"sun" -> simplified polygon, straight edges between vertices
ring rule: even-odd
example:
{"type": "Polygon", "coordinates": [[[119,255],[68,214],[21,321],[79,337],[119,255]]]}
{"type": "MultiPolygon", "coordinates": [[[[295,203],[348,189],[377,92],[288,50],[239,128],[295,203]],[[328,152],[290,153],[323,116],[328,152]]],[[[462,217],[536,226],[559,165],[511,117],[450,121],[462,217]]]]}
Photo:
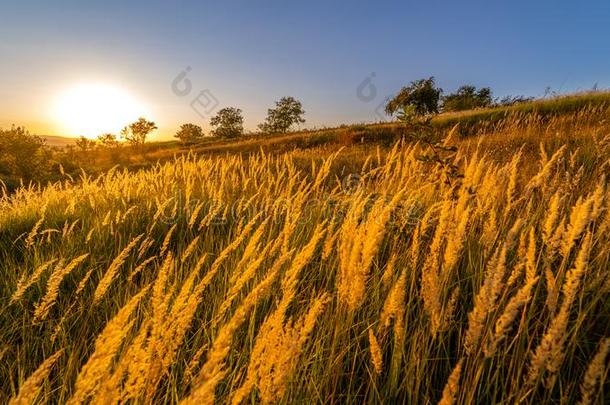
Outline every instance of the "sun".
{"type": "Polygon", "coordinates": [[[58,124],[67,135],[82,136],[93,138],[105,133],[112,133],[117,134],[121,129],[141,116],[150,117],[144,105],[137,100],[126,91],[118,87],[106,84],[92,83],[74,85],[58,95],[54,104],[53,115],[58,124]]]}

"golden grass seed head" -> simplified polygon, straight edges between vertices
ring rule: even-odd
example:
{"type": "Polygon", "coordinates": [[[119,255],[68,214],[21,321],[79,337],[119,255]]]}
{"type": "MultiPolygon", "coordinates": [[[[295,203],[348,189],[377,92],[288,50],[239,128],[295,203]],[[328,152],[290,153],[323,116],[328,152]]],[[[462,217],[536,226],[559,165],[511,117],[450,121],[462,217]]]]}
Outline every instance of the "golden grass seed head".
{"type": "Polygon", "coordinates": [[[47,378],[54,365],[63,353],[63,349],[61,349],[46,359],[27,379],[19,388],[19,391],[17,395],[9,400],[9,405],[28,405],[33,404],[42,387],[42,385],[47,378]]]}

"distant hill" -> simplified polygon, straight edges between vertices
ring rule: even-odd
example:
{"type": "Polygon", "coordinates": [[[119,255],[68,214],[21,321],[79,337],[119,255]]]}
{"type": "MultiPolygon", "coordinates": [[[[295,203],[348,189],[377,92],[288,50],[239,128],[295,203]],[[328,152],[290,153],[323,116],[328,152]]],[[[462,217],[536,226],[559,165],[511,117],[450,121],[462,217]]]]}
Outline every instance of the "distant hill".
{"type": "Polygon", "coordinates": [[[58,136],[48,135],[40,135],[40,137],[44,139],[47,145],[53,147],[66,147],[64,146],[75,144],[76,140],[76,138],[58,136]]]}

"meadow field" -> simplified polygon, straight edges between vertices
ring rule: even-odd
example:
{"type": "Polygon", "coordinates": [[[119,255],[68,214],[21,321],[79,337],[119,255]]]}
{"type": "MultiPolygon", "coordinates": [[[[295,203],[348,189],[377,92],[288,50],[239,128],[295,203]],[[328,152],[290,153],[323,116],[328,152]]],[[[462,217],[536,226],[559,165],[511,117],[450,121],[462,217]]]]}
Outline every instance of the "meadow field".
{"type": "Polygon", "coordinates": [[[234,403],[442,403],[607,403],[610,399],[607,360],[610,350],[610,195],[606,178],[610,171],[610,106],[585,104],[550,116],[540,109],[507,114],[474,127],[460,120],[421,129],[398,125],[363,126],[210,145],[170,157],[176,150],[161,150],[158,162],[138,170],[113,168],[100,175],[64,176],[52,184],[3,192],[0,209],[0,403],[234,403]]]}

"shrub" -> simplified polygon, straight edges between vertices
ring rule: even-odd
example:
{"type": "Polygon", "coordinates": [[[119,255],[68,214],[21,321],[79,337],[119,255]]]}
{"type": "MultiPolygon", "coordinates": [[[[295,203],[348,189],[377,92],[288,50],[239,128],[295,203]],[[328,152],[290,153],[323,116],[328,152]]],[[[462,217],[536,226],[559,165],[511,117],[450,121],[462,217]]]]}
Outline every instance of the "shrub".
{"type": "Polygon", "coordinates": [[[26,183],[44,176],[49,171],[48,162],[48,156],[50,152],[46,147],[43,139],[30,133],[22,127],[13,127],[9,130],[0,130],[0,177],[6,182],[12,183],[21,179],[26,183]]]}
{"type": "Polygon", "coordinates": [[[204,135],[202,128],[199,126],[191,123],[187,123],[182,125],[176,134],[175,137],[179,139],[182,143],[186,144],[199,142],[203,139],[204,135]]]}
{"type": "Polygon", "coordinates": [[[486,107],[490,107],[493,103],[492,92],[490,88],[486,87],[478,89],[474,86],[470,85],[466,85],[460,87],[456,92],[448,95],[443,98],[443,111],[460,111],[486,107]]]}

